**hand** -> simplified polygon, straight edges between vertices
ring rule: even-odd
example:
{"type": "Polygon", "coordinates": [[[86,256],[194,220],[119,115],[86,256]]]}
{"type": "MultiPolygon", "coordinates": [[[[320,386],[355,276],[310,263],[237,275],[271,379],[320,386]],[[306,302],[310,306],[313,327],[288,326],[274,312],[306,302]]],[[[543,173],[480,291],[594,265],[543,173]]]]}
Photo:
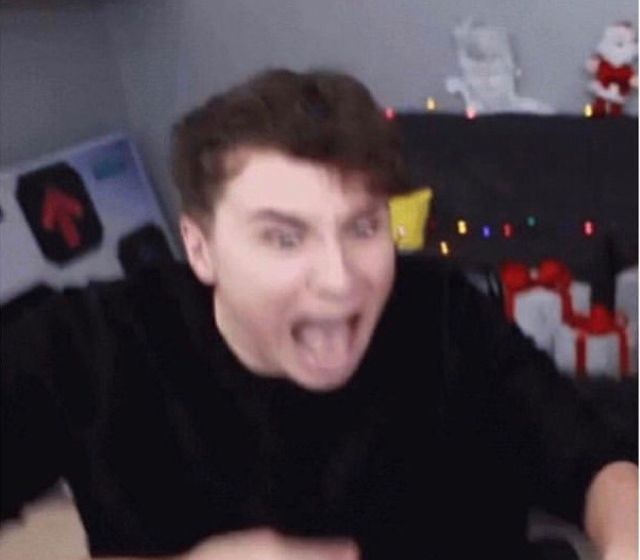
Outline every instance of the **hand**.
{"type": "Polygon", "coordinates": [[[637,560],[638,556],[638,467],[631,462],[619,461],[604,466],[596,475],[591,483],[587,492],[585,507],[585,530],[604,560],[637,560]]]}
{"type": "Polygon", "coordinates": [[[344,539],[305,539],[284,536],[270,529],[255,529],[211,537],[183,556],[178,560],[359,560],[360,556],[357,546],[351,541],[344,539]]]}
{"type": "Polygon", "coordinates": [[[603,560],[638,560],[638,554],[637,550],[632,547],[628,549],[616,549],[609,551],[605,552],[603,556],[603,560]]]}

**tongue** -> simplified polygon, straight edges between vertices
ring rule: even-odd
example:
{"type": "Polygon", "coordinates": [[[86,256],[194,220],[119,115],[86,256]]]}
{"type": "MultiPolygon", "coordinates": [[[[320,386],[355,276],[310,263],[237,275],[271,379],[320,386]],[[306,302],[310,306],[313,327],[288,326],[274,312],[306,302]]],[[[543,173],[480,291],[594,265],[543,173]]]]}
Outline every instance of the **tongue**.
{"type": "Polygon", "coordinates": [[[346,321],[327,324],[308,324],[304,325],[299,329],[298,336],[299,340],[306,352],[316,366],[327,368],[333,368],[342,365],[346,360],[348,356],[349,341],[350,335],[350,327],[346,321]]]}

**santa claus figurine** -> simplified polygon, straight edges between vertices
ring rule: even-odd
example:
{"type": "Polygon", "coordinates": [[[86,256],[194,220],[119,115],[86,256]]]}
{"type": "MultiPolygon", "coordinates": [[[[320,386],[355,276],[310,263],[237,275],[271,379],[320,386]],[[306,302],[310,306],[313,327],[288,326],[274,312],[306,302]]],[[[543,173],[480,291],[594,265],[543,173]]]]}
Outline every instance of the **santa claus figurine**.
{"type": "Polygon", "coordinates": [[[638,88],[638,77],[632,65],[638,54],[638,44],[635,31],[629,22],[619,22],[607,27],[596,50],[596,54],[587,61],[587,70],[596,78],[589,83],[589,90],[596,95],[592,108],[594,117],[601,117],[607,115],[617,116],[622,114],[622,108],[632,88],[638,88]]]}
{"type": "Polygon", "coordinates": [[[596,78],[589,83],[589,90],[596,96],[592,106],[593,116],[599,117],[607,115],[616,116],[622,114],[622,108],[632,88],[638,88],[638,79],[637,74],[632,65],[638,53],[637,37],[633,27],[628,22],[619,22],[606,27],[602,38],[596,49],[596,54],[588,60],[586,66],[588,71],[596,78]]]}

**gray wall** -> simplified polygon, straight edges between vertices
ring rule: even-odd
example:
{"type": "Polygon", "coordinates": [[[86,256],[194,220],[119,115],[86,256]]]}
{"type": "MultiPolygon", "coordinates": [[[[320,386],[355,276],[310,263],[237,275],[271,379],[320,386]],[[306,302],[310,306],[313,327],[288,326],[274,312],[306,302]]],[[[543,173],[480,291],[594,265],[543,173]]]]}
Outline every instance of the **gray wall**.
{"type": "MultiPolygon", "coordinates": [[[[555,106],[560,112],[578,114],[588,100],[584,62],[597,43],[606,24],[625,18],[638,25],[636,0],[128,0],[58,1],[44,16],[24,7],[24,0],[10,3],[16,8],[2,8],[2,38],[0,98],[3,112],[11,115],[0,130],[0,147],[7,149],[2,161],[25,157],[127,122],[166,206],[175,210],[177,201],[170,184],[167,162],[168,136],[172,121],[196,103],[265,66],[286,66],[296,69],[327,65],[354,73],[368,85],[382,104],[408,109],[422,109],[426,97],[435,96],[442,111],[462,112],[462,102],[444,92],[444,77],[457,72],[450,30],[459,18],[470,15],[510,30],[518,62],[523,71],[519,92],[555,106]],[[37,30],[46,40],[34,36],[37,30]]],[[[627,110],[637,114],[635,98],[627,110]]]]}
{"type": "Polygon", "coordinates": [[[335,67],[354,73],[366,82],[383,105],[421,109],[427,96],[435,96],[442,110],[462,112],[462,102],[444,91],[444,78],[457,70],[450,32],[457,19],[470,15],[507,28],[512,34],[514,48],[523,73],[520,84],[521,93],[550,103],[561,112],[578,114],[589,99],[584,87],[588,78],[582,67],[598,41],[605,24],[625,18],[637,24],[636,0],[448,0],[320,0],[149,0],[133,2],[114,0],[105,3],[105,16],[122,70],[132,123],[168,205],[175,208],[176,200],[169,186],[166,161],[168,130],[175,117],[212,94],[266,66],[287,66],[298,70],[318,65],[335,67]]]}
{"type": "Polygon", "coordinates": [[[24,161],[93,137],[127,127],[126,106],[117,62],[110,49],[108,34],[101,11],[91,2],[84,0],[71,1],[47,0],[9,0],[0,2],[0,168],[24,161]]]}

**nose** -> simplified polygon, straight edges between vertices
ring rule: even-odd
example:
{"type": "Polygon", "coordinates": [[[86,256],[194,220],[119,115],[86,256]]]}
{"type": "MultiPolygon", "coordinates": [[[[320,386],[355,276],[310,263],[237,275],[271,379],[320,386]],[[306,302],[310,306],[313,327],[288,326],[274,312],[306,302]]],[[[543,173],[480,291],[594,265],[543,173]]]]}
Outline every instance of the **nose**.
{"type": "Polygon", "coordinates": [[[354,279],[353,268],[351,260],[339,242],[332,242],[326,244],[318,253],[314,260],[310,277],[309,283],[314,290],[320,295],[328,298],[345,300],[351,297],[354,285],[354,279]]]}

